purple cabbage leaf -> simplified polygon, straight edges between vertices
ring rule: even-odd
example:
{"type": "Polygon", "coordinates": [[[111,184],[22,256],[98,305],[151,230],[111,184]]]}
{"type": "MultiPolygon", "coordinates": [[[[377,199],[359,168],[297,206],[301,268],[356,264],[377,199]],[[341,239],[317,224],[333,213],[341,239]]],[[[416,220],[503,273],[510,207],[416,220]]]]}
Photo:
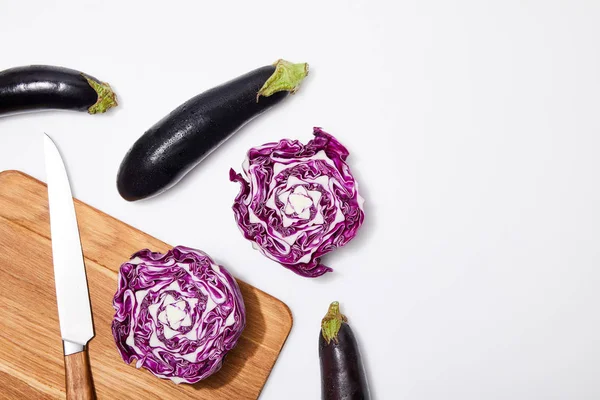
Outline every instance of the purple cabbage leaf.
{"type": "Polygon", "coordinates": [[[195,383],[210,376],[221,368],[223,358],[236,344],[245,326],[246,319],[244,302],[236,281],[224,267],[218,265],[204,252],[178,245],[164,254],[145,249],[136,253],[120,267],[118,278],[118,288],[112,304],[116,310],[112,324],[112,331],[119,353],[127,364],[137,359],[136,368],[144,367],[159,378],[169,379],[176,383],[195,383]]]}
{"type": "Polygon", "coordinates": [[[363,200],[358,191],[358,186],[346,162],[349,152],[337,139],[319,128],[314,128],[314,138],[305,145],[295,140],[284,139],[277,143],[269,143],[249,150],[243,165],[243,175],[231,169],[230,180],[240,183],[241,189],[234,202],[233,209],[236,221],[243,234],[262,254],[298,274],[305,277],[318,277],[332,269],[320,263],[320,257],[348,243],[356,234],[364,219],[363,200]]]}

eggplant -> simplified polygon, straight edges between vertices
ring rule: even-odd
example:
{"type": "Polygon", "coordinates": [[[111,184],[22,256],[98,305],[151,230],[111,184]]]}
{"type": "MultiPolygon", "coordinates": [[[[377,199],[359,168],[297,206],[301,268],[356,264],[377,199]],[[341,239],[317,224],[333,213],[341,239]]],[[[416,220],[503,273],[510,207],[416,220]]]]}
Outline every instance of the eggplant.
{"type": "Polygon", "coordinates": [[[347,323],[347,319],[340,311],[338,302],[332,302],[328,311],[321,324],[321,332],[319,338],[319,350],[321,373],[322,400],[370,400],[370,394],[364,368],[359,351],[356,339],[351,328],[347,323]]]}
{"type": "Polygon", "coordinates": [[[157,195],[172,187],[207,156],[247,122],[281,101],[290,93],[296,93],[300,83],[308,73],[308,64],[294,64],[280,59],[275,64],[262,67],[202,93],[190,99],[174,110],[144,133],[127,152],[120,166],[117,176],[117,187],[120,194],[125,200],[134,201],[157,195]]]}
{"type": "Polygon", "coordinates": [[[109,84],[101,81],[92,76],[79,71],[62,67],[42,65],[32,65],[8,69],[0,72],[0,115],[11,114],[26,111],[49,109],[58,109],[80,111],[86,111],[90,114],[103,113],[109,109],[118,105],[116,97],[109,84]]]}

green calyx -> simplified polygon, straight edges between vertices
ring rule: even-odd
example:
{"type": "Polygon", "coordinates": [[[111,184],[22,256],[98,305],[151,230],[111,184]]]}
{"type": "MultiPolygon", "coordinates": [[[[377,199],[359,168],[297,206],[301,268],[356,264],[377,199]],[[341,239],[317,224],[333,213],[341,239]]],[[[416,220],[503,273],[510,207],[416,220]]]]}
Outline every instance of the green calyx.
{"type": "Polygon", "coordinates": [[[87,81],[90,86],[94,89],[97,94],[98,98],[96,103],[89,107],[88,112],[90,114],[104,113],[111,108],[116,107],[118,104],[116,95],[113,91],[108,83],[100,82],[93,79],[83,74],[82,75],[87,81]]]}
{"type": "Polygon", "coordinates": [[[336,343],[338,342],[337,336],[341,327],[343,323],[347,322],[347,317],[340,313],[339,302],[335,301],[330,304],[327,314],[326,314],[321,323],[321,332],[328,345],[332,340],[336,343]]]}
{"type": "Polygon", "coordinates": [[[307,63],[299,63],[295,64],[281,59],[274,64],[275,68],[275,71],[264,84],[257,94],[257,103],[261,95],[262,96],[267,97],[275,93],[282,91],[288,91],[293,94],[297,91],[302,81],[308,74],[309,68],[307,63]]]}

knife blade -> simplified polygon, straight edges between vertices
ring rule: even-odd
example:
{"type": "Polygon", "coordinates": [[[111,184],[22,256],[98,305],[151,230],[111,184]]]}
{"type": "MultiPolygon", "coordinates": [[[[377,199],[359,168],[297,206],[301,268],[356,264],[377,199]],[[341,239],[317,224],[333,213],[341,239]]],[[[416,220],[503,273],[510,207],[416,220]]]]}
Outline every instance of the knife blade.
{"type": "Polygon", "coordinates": [[[49,207],[52,249],[56,294],[61,334],[65,358],[65,370],[67,399],[94,399],[92,379],[86,345],[93,338],[94,333],[87,281],[76,215],[67,172],[58,149],[50,137],[44,133],[44,148],[49,207]]]}

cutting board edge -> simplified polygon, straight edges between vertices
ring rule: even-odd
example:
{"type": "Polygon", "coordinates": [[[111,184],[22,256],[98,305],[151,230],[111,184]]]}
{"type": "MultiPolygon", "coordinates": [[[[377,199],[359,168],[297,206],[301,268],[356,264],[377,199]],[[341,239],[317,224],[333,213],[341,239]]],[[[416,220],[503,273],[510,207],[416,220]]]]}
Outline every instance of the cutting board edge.
{"type": "MultiPolygon", "coordinates": [[[[293,326],[293,315],[288,305],[281,300],[277,298],[249,283],[236,278],[237,281],[250,285],[268,297],[273,299],[284,306],[285,313],[289,316],[290,324],[290,329],[283,343],[284,345],[293,326]]],[[[22,171],[12,169],[10,170],[5,170],[0,172],[0,180],[8,178],[12,176],[20,176],[24,178],[33,180],[47,187],[46,183],[22,171]]],[[[74,197],[73,198],[76,203],[84,205],[96,211],[109,219],[119,222],[136,231],[143,234],[144,232],[137,228],[102,211],[97,208],[74,197]]],[[[160,241],[165,244],[161,239],[157,238],[160,241]]]]}

